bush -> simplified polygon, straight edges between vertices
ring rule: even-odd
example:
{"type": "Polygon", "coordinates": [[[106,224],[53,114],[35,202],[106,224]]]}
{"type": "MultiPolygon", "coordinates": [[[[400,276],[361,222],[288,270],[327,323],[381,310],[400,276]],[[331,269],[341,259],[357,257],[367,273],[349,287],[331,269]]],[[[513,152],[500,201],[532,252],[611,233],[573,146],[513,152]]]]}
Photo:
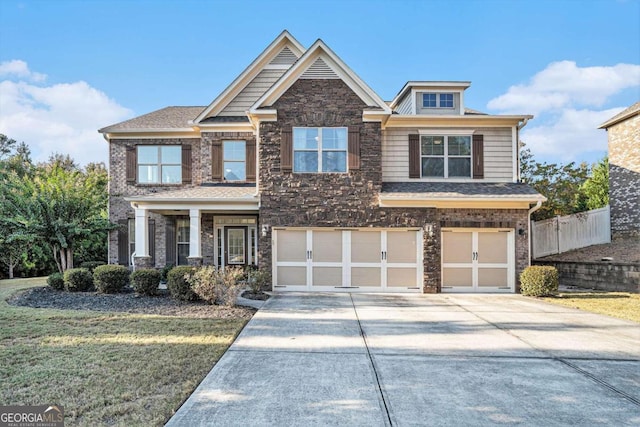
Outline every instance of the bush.
{"type": "Polygon", "coordinates": [[[555,295],[558,290],[558,273],[555,267],[551,266],[529,266],[520,274],[521,288],[521,294],[529,296],[544,296],[555,295]]]}
{"type": "Polygon", "coordinates": [[[82,262],[80,265],[81,268],[85,268],[89,270],[92,274],[97,267],[102,265],[106,265],[106,263],[102,261],[85,261],[87,262],[82,262]]]}
{"type": "Polygon", "coordinates": [[[179,300],[188,301],[193,301],[198,300],[198,295],[194,293],[187,279],[189,276],[197,270],[193,267],[187,266],[178,266],[171,269],[167,275],[167,287],[172,297],[179,300]]]}
{"type": "Polygon", "coordinates": [[[246,281],[251,291],[255,294],[257,294],[269,288],[271,282],[270,279],[270,272],[266,270],[259,270],[254,268],[247,270],[247,276],[246,281]]]}
{"type": "Polygon", "coordinates": [[[49,275],[47,279],[47,283],[50,288],[57,290],[64,290],[65,285],[64,284],[64,279],[62,274],[60,273],[54,273],[50,275],[49,275]]]}
{"type": "Polygon", "coordinates": [[[88,269],[84,268],[74,268],[68,270],[64,272],[63,278],[64,282],[65,290],[72,292],[85,292],[93,290],[93,277],[91,273],[88,269]]]}
{"type": "Polygon", "coordinates": [[[95,268],[93,275],[96,290],[101,293],[114,293],[121,292],[123,288],[129,284],[129,279],[130,273],[127,267],[119,265],[102,265],[95,268]]]}
{"type": "Polygon", "coordinates": [[[217,268],[213,266],[208,266],[199,269],[188,276],[188,280],[191,284],[193,291],[202,299],[212,304],[219,304],[229,306],[235,305],[237,297],[241,289],[240,282],[244,276],[244,271],[240,268],[225,267],[223,268],[217,268]]]}
{"type": "Polygon", "coordinates": [[[166,283],[168,279],[168,275],[169,271],[174,268],[174,265],[172,264],[166,264],[165,267],[162,268],[160,272],[161,276],[161,281],[165,283],[166,283]]]}
{"type": "Polygon", "coordinates": [[[132,287],[136,293],[144,295],[156,295],[161,278],[161,273],[154,269],[141,269],[133,272],[130,278],[132,287]]]}

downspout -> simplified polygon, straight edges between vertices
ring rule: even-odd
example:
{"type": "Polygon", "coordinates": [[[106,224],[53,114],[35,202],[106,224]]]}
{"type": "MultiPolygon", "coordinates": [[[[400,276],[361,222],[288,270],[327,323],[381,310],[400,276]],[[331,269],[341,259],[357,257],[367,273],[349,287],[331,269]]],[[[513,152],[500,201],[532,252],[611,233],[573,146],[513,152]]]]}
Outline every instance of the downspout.
{"type": "Polygon", "coordinates": [[[530,267],[531,263],[531,260],[533,255],[532,250],[532,245],[531,234],[532,230],[531,225],[531,214],[538,210],[541,206],[542,204],[542,200],[538,200],[535,206],[534,206],[528,210],[528,226],[529,230],[528,237],[528,243],[529,251],[528,264],[530,267]]]}

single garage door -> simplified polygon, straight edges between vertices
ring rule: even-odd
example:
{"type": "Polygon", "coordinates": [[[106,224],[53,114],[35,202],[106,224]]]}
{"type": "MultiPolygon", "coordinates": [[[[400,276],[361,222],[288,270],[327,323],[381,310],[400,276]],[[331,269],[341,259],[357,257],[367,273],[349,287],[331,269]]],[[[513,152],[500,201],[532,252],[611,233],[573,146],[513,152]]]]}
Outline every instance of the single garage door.
{"type": "Polygon", "coordinates": [[[422,292],[422,237],[420,229],[317,229],[283,228],[274,230],[273,239],[273,268],[274,290],[285,291],[326,291],[373,292],[422,292]]]}
{"type": "Polygon", "coordinates": [[[515,292],[515,243],[513,230],[509,229],[442,229],[442,292],[515,292]]]}

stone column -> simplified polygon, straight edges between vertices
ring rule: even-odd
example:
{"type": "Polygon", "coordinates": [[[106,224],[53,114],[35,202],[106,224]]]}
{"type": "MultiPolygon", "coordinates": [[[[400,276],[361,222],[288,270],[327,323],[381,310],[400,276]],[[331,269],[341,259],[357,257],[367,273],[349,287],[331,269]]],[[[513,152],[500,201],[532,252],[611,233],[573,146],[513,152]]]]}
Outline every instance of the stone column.
{"type": "Polygon", "coordinates": [[[199,209],[190,209],[189,215],[190,217],[189,253],[188,260],[189,265],[196,265],[194,266],[202,265],[201,238],[201,213],[199,209]]]}

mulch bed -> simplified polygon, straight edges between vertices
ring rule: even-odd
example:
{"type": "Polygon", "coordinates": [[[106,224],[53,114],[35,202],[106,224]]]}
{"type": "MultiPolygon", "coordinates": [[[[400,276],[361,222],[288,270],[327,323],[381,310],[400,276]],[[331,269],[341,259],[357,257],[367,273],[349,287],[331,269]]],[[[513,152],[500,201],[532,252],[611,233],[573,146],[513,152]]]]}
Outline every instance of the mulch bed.
{"type": "Polygon", "coordinates": [[[261,292],[255,293],[251,291],[244,291],[241,296],[244,298],[248,299],[265,301],[270,298],[270,295],[266,294],[267,293],[261,292]]]}
{"type": "Polygon", "coordinates": [[[7,301],[10,305],[37,308],[46,308],[72,310],[86,310],[104,312],[118,312],[201,318],[216,318],[220,319],[235,318],[251,318],[256,311],[252,308],[242,307],[229,307],[210,305],[202,301],[190,302],[178,301],[172,298],[165,292],[157,296],[139,296],[132,291],[116,294],[101,294],[94,292],[80,292],[74,293],[54,290],[48,287],[31,288],[12,297],[7,301]]]}

